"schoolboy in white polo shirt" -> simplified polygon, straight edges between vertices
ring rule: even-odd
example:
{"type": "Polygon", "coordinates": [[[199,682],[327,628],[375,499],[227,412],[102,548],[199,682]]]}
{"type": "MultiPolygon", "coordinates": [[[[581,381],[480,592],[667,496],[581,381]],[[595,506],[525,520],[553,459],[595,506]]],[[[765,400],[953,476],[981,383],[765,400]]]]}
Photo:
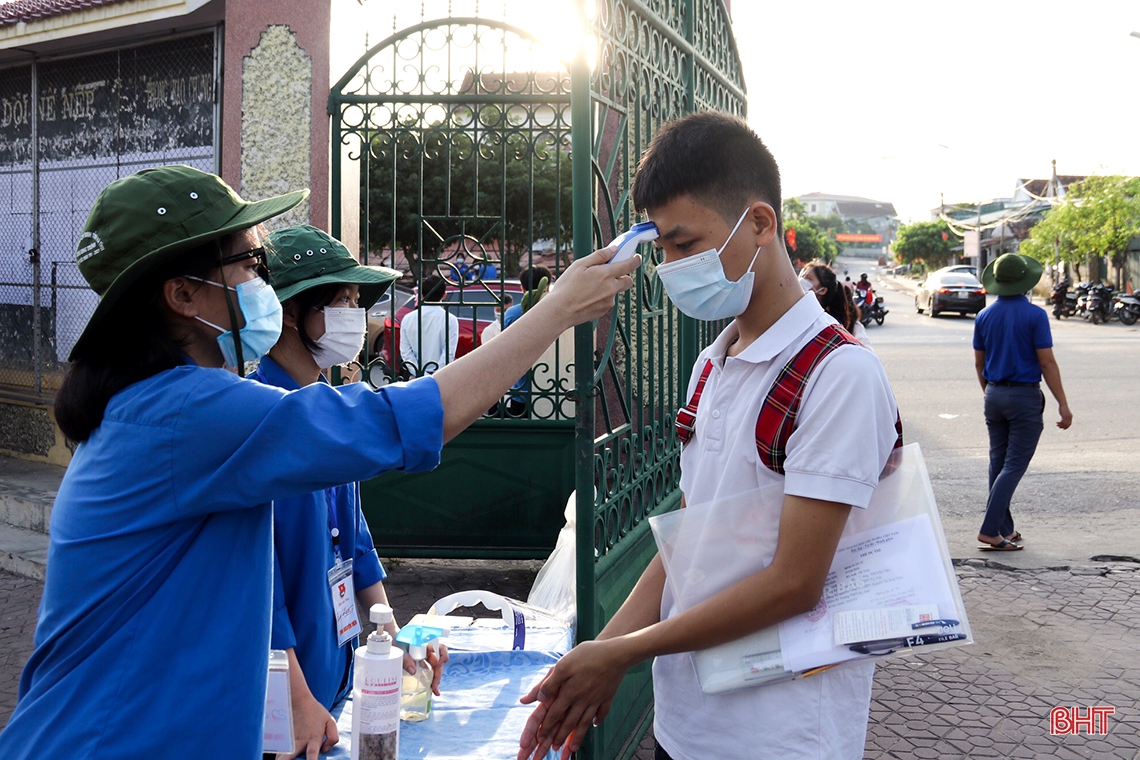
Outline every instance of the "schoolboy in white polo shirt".
{"type": "Polygon", "coordinates": [[[878,358],[846,335],[799,284],[783,242],[779,172],[773,156],[745,123],[734,117],[709,111],[664,125],[641,160],[634,186],[634,205],[658,226],[665,262],[657,268],[671,300],[691,317],[709,320],[737,317],[697,359],[687,393],[689,404],[678,415],[680,437],[687,440],[681,456],[683,505],[696,509],[782,482],[784,500],[755,508],[779,530],[768,566],[685,611],[676,610],[659,556],[654,558],[622,607],[594,641],[579,644],[522,701],[540,702],[523,733],[519,758],[543,755],[549,746],[577,749],[588,727],[604,718],[625,671],[634,664],[654,657],[656,760],[701,760],[715,758],[844,760],[862,758],[873,673],[872,663],[826,672],[811,678],[714,695],[702,693],[689,653],[731,641],[812,609],[817,603],[851,507],[866,508],[893,448],[901,441],[896,403],[878,358]]]}

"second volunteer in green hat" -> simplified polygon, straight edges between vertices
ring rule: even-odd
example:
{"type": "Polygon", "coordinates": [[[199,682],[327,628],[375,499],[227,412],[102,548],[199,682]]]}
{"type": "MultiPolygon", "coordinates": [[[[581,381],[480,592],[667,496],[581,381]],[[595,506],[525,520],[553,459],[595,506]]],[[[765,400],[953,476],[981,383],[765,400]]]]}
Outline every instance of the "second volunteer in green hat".
{"type": "MultiPolygon", "coordinates": [[[[275,576],[271,648],[285,650],[289,658],[294,733],[298,752],[327,752],[339,739],[331,711],[351,693],[353,651],[362,628],[356,609],[369,610],[373,604],[388,604],[382,567],[361,508],[359,484],[354,482],[275,501],[274,517],[275,576]]],[[[366,311],[401,274],[393,269],[359,265],[342,243],[314,227],[305,225],[272,232],[265,241],[271,282],[283,306],[282,335],[251,378],[290,392],[315,383],[327,384],[323,370],[356,359],[362,348],[366,327],[366,311]]],[[[414,660],[405,655],[405,667],[415,672],[414,660]]],[[[434,669],[436,694],[442,669],[434,669]]],[[[389,633],[394,637],[398,628],[391,623],[389,633]]]]}
{"type": "Polygon", "coordinates": [[[257,757],[262,748],[272,607],[272,502],[399,470],[425,470],[438,464],[441,446],[484,413],[560,334],[574,324],[598,318],[612,308],[614,294],[629,288],[638,257],[610,265],[611,251],[599,252],[576,261],[563,275],[564,286],[526,314],[527,328],[502,337],[427,378],[374,391],[360,383],[337,388],[315,382],[292,393],[238,377],[232,370],[272,349],[281,334],[282,306],[265,280],[264,252],[258,224],[300,203],[303,191],[254,203],[243,200],[218,177],[184,166],[164,166],[111,182],[98,197],[77,244],[79,270],[101,299],[72,352],[72,361],[56,399],[55,414],[63,433],[78,445],[53,507],[48,563],[33,651],[20,680],[18,705],[0,736],[0,757],[257,757]]]}

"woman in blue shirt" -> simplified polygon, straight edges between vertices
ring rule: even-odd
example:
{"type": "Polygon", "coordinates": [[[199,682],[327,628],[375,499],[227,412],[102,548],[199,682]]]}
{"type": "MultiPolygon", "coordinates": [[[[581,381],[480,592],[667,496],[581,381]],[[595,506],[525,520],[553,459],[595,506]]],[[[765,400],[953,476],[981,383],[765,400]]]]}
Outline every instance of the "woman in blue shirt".
{"type": "Polygon", "coordinates": [[[264,280],[264,253],[257,225],[303,201],[304,191],[253,203],[242,200],[219,178],[188,167],[166,165],[112,182],[97,198],[77,245],[78,269],[101,299],[71,353],[72,364],[56,398],[55,415],[66,436],[79,443],[54,505],[45,584],[32,654],[20,679],[17,707],[0,737],[0,757],[168,758],[259,757],[266,688],[273,579],[272,503],[395,470],[425,470],[438,464],[441,445],[474,421],[572,324],[597,318],[611,308],[614,294],[629,288],[637,260],[609,265],[610,250],[584,257],[566,272],[571,282],[526,315],[529,329],[499,340],[426,378],[373,392],[362,383],[335,389],[318,382],[292,392],[243,379],[232,371],[270,350],[280,335],[281,305],[264,280]]]}
{"type": "MultiPolygon", "coordinates": [[[[326,751],[339,740],[335,721],[330,711],[351,692],[353,651],[363,623],[356,618],[356,599],[365,611],[375,604],[388,604],[382,567],[362,513],[358,483],[350,483],[275,502],[274,521],[275,570],[271,648],[285,650],[289,658],[296,752],[326,751]]],[[[366,333],[366,311],[401,274],[392,269],[359,265],[340,241],[313,227],[304,225],[270,233],[266,244],[271,283],[283,307],[282,335],[251,377],[256,380],[289,391],[327,381],[323,373],[327,368],[357,359],[366,333]]],[[[406,655],[404,664],[414,673],[414,661],[406,655]]],[[[436,694],[442,669],[435,669],[436,694]]],[[[394,637],[398,629],[391,623],[389,633],[394,637]]]]}

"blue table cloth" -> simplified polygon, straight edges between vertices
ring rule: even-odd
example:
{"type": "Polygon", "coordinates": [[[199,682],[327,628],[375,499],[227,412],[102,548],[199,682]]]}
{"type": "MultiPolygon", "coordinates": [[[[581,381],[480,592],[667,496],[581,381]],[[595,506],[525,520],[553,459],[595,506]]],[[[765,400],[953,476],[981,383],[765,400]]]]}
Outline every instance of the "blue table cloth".
{"type": "MultiPolygon", "coordinates": [[[[518,753],[520,733],[535,706],[519,704],[519,698],[528,692],[560,657],[562,653],[545,651],[491,651],[487,652],[451,652],[441,683],[441,696],[434,698],[432,714],[420,723],[400,722],[399,760],[427,759],[434,760],[513,760],[518,753]]],[[[350,699],[333,711],[341,740],[326,756],[331,759],[346,760],[350,757],[352,704],[350,699]]],[[[551,751],[545,760],[557,760],[558,752],[551,751]]]]}

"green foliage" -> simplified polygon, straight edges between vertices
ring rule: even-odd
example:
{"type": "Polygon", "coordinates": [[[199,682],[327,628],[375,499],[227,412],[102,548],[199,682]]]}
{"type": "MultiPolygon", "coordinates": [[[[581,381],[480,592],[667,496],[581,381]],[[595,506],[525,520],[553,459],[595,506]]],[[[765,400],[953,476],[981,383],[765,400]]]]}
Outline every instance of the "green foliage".
{"type": "Polygon", "coordinates": [[[789,245],[789,255],[806,263],[814,259],[821,259],[828,263],[834,262],[839,253],[839,248],[832,237],[828,235],[826,229],[819,224],[818,220],[806,214],[803,204],[794,198],[788,198],[783,205],[783,218],[785,230],[794,229],[796,246],[793,251],[789,245]]]}
{"type": "Polygon", "coordinates": [[[837,233],[875,234],[874,228],[866,220],[849,219],[845,221],[840,214],[835,213],[824,216],[812,216],[813,221],[831,236],[837,233]]]}
{"type": "Polygon", "coordinates": [[[372,251],[388,248],[401,250],[415,271],[422,257],[433,259],[438,240],[427,225],[446,238],[460,232],[459,219],[466,218],[465,233],[501,249],[504,273],[515,275],[535,240],[552,239],[565,251],[571,246],[572,194],[571,155],[552,133],[536,134],[516,128],[498,107],[485,107],[475,119],[470,112],[456,112],[448,119],[426,127],[409,120],[398,129],[378,133],[371,139],[368,172],[361,172],[368,199],[368,248],[372,251]]]}
{"type": "Polygon", "coordinates": [[[1118,278],[1124,267],[1129,243],[1140,234],[1140,179],[1118,176],[1093,176],[1080,183],[1073,185],[1063,203],[1055,207],[1032,229],[1028,238],[1021,245],[1018,251],[1048,264],[1053,263],[1059,255],[1062,261],[1079,264],[1089,256],[1109,258],[1116,269],[1118,278]]]}
{"type": "Polygon", "coordinates": [[[951,249],[956,240],[951,234],[947,224],[941,220],[921,222],[904,225],[899,229],[897,238],[892,247],[896,257],[901,263],[924,265],[928,269],[936,269],[946,265],[951,257],[951,249]]]}

